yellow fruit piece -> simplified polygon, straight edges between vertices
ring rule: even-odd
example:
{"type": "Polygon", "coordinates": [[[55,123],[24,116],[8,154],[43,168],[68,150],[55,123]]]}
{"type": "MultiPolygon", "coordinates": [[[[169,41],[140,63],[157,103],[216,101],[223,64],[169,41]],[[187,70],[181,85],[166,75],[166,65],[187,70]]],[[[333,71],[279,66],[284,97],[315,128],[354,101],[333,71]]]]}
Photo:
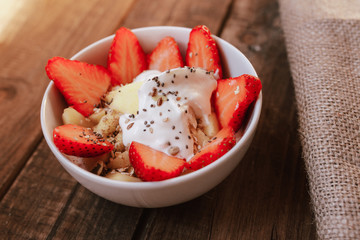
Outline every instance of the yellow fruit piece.
{"type": "Polygon", "coordinates": [[[73,108],[71,107],[67,107],[69,108],[65,108],[62,115],[63,123],[66,124],[74,124],[80,126],[87,127],[91,127],[95,124],[88,118],[86,118],[80,113],[73,108]]]}
{"type": "Polygon", "coordinates": [[[123,174],[116,172],[112,172],[108,173],[105,177],[111,179],[119,181],[134,182],[140,182],[142,181],[138,178],[123,174]]]}
{"type": "Polygon", "coordinates": [[[94,125],[99,123],[101,119],[105,114],[105,109],[101,109],[99,108],[95,110],[93,114],[92,114],[88,117],[94,124],[94,125]]]}
{"type": "Polygon", "coordinates": [[[139,102],[138,97],[138,91],[141,86],[142,86],[143,82],[139,81],[140,82],[134,82],[118,88],[109,92],[105,98],[106,102],[111,103],[109,107],[113,109],[122,113],[131,114],[137,114],[139,102]]]}
{"type": "Polygon", "coordinates": [[[204,124],[204,132],[207,136],[211,138],[215,136],[219,131],[219,125],[216,114],[213,111],[208,117],[208,124],[204,124]]]}

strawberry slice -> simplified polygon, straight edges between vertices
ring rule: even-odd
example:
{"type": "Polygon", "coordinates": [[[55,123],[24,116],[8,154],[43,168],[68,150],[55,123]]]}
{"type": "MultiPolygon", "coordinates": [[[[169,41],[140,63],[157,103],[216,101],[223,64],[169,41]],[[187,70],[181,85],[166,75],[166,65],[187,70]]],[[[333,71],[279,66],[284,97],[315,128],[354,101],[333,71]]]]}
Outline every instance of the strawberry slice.
{"type": "Polygon", "coordinates": [[[70,60],[60,57],[54,57],[49,60],[45,69],[48,76],[52,81],[53,79],[55,85],[60,91],[69,105],[86,117],[93,113],[94,105],[100,104],[100,99],[107,91],[110,85],[110,75],[106,68],[97,65],[93,65],[74,60],[70,60]]]}
{"type": "Polygon", "coordinates": [[[156,47],[148,56],[149,69],[154,70],[158,70],[162,72],[166,70],[185,66],[184,65],[183,60],[177,43],[176,42],[174,38],[170,37],[165,37],[160,41],[156,47]]]}
{"type": "Polygon", "coordinates": [[[186,163],[186,169],[197,170],[208,165],[216,160],[222,156],[230,150],[236,143],[234,132],[231,127],[227,127],[220,130],[211,141],[200,150],[200,152],[196,153],[193,158],[189,159],[191,160],[186,163]]]}
{"type": "Polygon", "coordinates": [[[54,143],[61,153],[69,155],[81,157],[95,157],[111,151],[114,146],[109,142],[99,136],[95,135],[91,129],[71,124],[59,126],[53,130],[53,137],[54,143]]]}
{"type": "Polygon", "coordinates": [[[224,127],[231,126],[235,132],[238,131],[244,119],[247,110],[250,104],[256,100],[259,94],[262,87],[261,82],[258,78],[247,74],[245,74],[235,78],[223,79],[218,80],[217,88],[215,92],[215,108],[217,116],[221,126],[224,127]]]}
{"type": "Polygon", "coordinates": [[[137,38],[133,32],[125,27],[121,27],[121,28],[117,30],[111,46],[108,57],[108,68],[112,76],[111,82],[113,86],[118,85],[124,85],[133,81],[133,79],[143,71],[147,69],[147,61],[146,56],[137,38]]]}
{"type": "Polygon", "coordinates": [[[162,152],[155,150],[150,147],[137,142],[133,141],[129,149],[129,155],[130,161],[134,169],[137,176],[144,181],[159,181],[172,178],[180,175],[184,168],[185,164],[185,160],[176,157],[170,156],[162,152]]]}
{"type": "Polygon", "coordinates": [[[213,71],[214,73],[218,72],[218,75],[221,80],[222,76],[222,69],[218,49],[215,40],[211,36],[210,30],[204,25],[200,25],[193,28],[190,34],[186,56],[186,65],[192,67],[199,67],[204,69],[208,71],[213,71]]]}

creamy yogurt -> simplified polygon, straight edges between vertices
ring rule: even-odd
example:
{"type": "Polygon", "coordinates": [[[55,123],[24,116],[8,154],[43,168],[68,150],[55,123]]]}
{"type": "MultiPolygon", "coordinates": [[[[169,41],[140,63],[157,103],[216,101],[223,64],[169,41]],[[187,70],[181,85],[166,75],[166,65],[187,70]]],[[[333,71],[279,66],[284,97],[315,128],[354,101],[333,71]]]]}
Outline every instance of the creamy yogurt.
{"type": "MultiPolygon", "coordinates": [[[[190,130],[190,126],[194,117],[193,112],[198,120],[200,118],[206,122],[208,117],[211,113],[211,96],[217,85],[216,79],[212,73],[198,68],[190,68],[186,67],[169,70],[151,78],[144,74],[144,83],[140,88],[138,92],[139,100],[139,109],[137,115],[133,115],[125,114],[120,116],[119,122],[123,135],[123,143],[127,145],[134,141],[141,143],[168,154],[189,160],[194,155],[194,142],[190,130]]],[[[142,81],[138,76],[137,81],[142,81]]]]}

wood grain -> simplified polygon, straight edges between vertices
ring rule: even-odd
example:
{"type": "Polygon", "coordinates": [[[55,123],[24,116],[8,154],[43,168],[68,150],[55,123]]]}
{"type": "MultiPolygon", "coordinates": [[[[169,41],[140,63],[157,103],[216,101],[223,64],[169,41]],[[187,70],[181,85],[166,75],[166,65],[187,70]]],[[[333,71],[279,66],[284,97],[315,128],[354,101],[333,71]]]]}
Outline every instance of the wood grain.
{"type": "Polygon", "coordinates": [[[220,27],[228,9],[231,4],[231,0],[223,0],[220,5],[218,0],[197,0],[199,1],[183,0],[155,1],[139,0],[134,6],[134,7],[124,22],[124,25],[130,28],[149,26],[158,26],[162,25],[179,26],[192,28],[197,25],[203,24],[208,26],[215,34],[220,27]]]}
{"type": "Polygon", "coordinates": [[[226,186],[220,188],[212,231],[212,236],[216,239],[315,239],[315,227],[312,223],[312,217],[309,205],[310,200],[307,191],[305,170],[301,156],[301,147],[297,135],[297,124],[294,91],[288,65],[285,46],[279,19],[278,5],[276,1],[269,1],[259,0],[255,1],[236,1],[232,12],[221,36],[239,48],[250,60],[258,72],[263,84],[263,105],[262,114],[256,136],[246,156],[235,171],[230,177],[226,186]]]}
{"type": "Polygon", "coordinates": [[[44,239],[51,231],[55,222],[67,204],[68,198],[72,195],[77,182],[64,171],[53,155],[49,151],[46,143],[43,140],[38,149],[30,159],[14,183],[12,188],[5,196],[1,202],[0,214],[1,230],[0,235],[5,238],[29,239],[32,238],[44,239]]]}
{"type": "Polygon", "coordinates": [[[130,239],[134,233],[143,210],[139,208],[128,207],[108,201],[93,194],[81,186],[79,186],[74,193],[74,195],[69,202],[68,207],[64,212],[62,217],[58,219],[56,229],[54,228],[47,238],[64,239],[70,239],[75,236],[79,239],[130,239]]]}

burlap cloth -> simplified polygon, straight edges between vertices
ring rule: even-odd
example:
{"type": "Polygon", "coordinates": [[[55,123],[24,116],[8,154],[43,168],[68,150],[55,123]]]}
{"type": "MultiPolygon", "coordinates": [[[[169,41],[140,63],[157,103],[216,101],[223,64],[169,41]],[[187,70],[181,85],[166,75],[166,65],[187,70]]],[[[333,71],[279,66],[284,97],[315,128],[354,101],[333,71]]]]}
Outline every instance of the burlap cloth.
{"type": "Polygon", "coordinates": [[[285,35],[287,51],[294,83],[298,111],[299,129],[308,176],[310,192],[315,218],[318,237],[322,239],[360,239],[360,74],[360,0],[280,0],[281,20],[285,35]]]}

